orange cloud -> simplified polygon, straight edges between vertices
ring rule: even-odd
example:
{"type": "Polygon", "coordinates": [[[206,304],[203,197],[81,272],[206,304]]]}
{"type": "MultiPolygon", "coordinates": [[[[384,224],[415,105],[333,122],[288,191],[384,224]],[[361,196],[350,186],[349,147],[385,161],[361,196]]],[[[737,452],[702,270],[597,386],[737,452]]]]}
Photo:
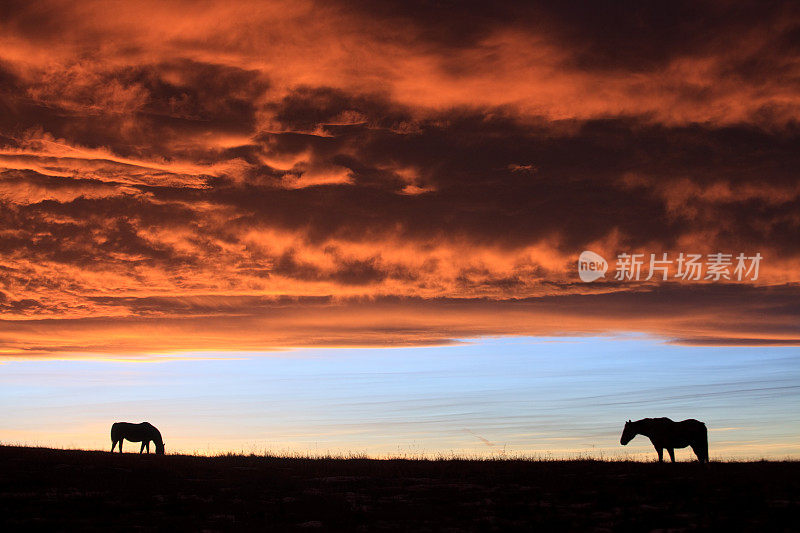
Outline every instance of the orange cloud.
{"type": "Polygon", "coordinates": [[[8,5],[0,23],[0,274],[0,347],[8,355],[152,350],[261,349],[313,345],[380,345],[451,342],[459,337],[636,331],[695,344],[795,344],[796,308],[784,296],[794,294],[800,266],[798,160],[797,9],[791,5],[748,5],[732,14],[715,5],[656,7],[628,7],[494,6],[450,18],[442,6],[376,2],[358,9],[341,2],[126,3],[54,2],[8,5]],[[765,258],[755,283],[668,282],[577,281],[576,256],[588,248],[610,259],[621,253],[761,253],[765,258]],[[664,313],[675,297],[692,303],[685,318],[664,313]],[[284,300],[292,318],[274,317],[268,309],[284,300]],[[726,295],[728,304],[753,299],[735,313],[717,304],[726,295]],[[619,300],[639,311],[630,314],[614,307],[619,300]]]}
{"type": "Polygon", "coordinates": [[[751,289],[744,299],[738,291],[708,286],[700,290],[672,287],[641,294],[633,293],[577,294],[510,301],[489,301],[481,299],[405,299],[383,298],[335,299],[323,297],[287,298],[200,296],[135,298],[131,297],[96,297],[97,305],[109,310],[116,308],[122,312],[96,317],[0,321],[0,336],[4,339],[3,355],[17,357],[105,354],[127,355],[197,351],[279,350],[289,347],[380,347],[445,344],[486,335],[605,335],[620,332],[637,332],[663,338],[674,343],[754,346],[797,345],[799,341],[792,309],[797,296],[796,287],[767,290],[751,289]]]}

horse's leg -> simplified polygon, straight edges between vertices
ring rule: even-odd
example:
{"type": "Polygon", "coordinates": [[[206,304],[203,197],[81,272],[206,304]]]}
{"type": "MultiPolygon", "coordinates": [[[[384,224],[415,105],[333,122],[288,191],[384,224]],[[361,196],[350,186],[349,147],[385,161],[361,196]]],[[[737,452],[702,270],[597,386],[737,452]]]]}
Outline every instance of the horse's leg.
{"type": "Polygon", "coordinates": [[[660,463],[663,462],[663,448],[659,447],[655,447],[656,451],[657,451],[658,457],[660,463]]]}
{"type": "Polygon", "coordinates": [[[692,445],[692,448],[697,456],[699,461],[702,463],[709,463],[708,451],[708,447],[707,442],[701,441],[696,445],[692,445]]]}
{"type": "Polygon", "coordinates": [[[113,453],[114,450],[116,446],[116,440],[115,442],[112,438],[112,445],[111,452],[113,453]]]}
{"type": "Polygon", "coordinates": [[[675,461],[674,453],[674,449],[672,448],[667,448],[667,450],[671,459],[671,462],[674,463],[675,461]]]}
{"type": "Polygon", "coordinates": [[[123,444],[124,438],[121,438],[119,441],[119,452],[122,453],[123,453],[123,444]]]}
{"type": "Polygon", "coordinates": [[[701,446],[699,445],[691,444],[693,445],[689,445],[697,457],[698,461],[702,463],[704,462],[701,446]]]}
{"type": "Polygon", "coordinates": [[[140,454],[143,453],[143,452],[145,448],[145,441],[143,441],[141,445],[140,452],[140,454]]]}

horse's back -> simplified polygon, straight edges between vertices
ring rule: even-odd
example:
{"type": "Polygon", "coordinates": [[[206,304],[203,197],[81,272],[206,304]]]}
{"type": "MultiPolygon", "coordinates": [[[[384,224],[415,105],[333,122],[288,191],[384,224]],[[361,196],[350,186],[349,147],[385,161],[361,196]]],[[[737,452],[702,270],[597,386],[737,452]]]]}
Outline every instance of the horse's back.
{"type": "Polygon", "coordinates": [[[694,419],[687,419],[682,421],[683,423],[687,423],[695,425],[697,425],[705,427],[705,424],[702,422],[698,420],[694,419]]]}
{"type": "Polygon", "coordinates": [[[687,419],[678,423],[683,427],[686,431],[704,435],[707,433],[707,429],[706,424],[702,422],[695,419],[687,419]]]}
{"type": "Polygon", "coordinates": [[[659,418],[649,418],[643,420],[650,429],[651,441],[654,437],[660,443],[664,445],[679,448],[685,447],[700,441],[706,440],[707,430],[704,423],[695,419],[688,419],[676,422],[666,417],[659,418]]]}
{"type": "Polygon", "coordinates": [[[678,429],[679,431],[684,430],[692,430],[697,431],[701,430],[706,431],[706,425],[702,422],[695,419],[688,419],[676,422],[669,418],[665,417],[660,418],[653,418],[643,419],[646,421],[652,426],[654,425],[663,429],[666,430],[678,429]]]}
{"type": "Polygon", "coordinates": [[[111,427],[111,438],[114,440],[120,440],[127,432],[127,426],[133,425],[126,422],[114,422],[111,427]]]}
{"type": "Polygon", "coordinates": [[[123,438],[130,441],[140,441],[152,434],[153,430],[157,431],[152,425],[146,422],[140,423],[138,424],[126,422],[116,422],[112,424],[111,431],[111,436],[112,440],[122,440],[123,438]]]}

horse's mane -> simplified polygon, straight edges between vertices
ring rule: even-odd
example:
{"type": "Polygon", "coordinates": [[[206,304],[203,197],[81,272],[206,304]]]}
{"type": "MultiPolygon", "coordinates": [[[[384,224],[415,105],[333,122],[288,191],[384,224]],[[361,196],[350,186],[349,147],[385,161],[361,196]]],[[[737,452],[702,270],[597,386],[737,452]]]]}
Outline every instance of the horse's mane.
{"type": "Polygon", "coordinates": [[[159,430],[154,426],[148,422],[146,422],[147,426],[149,426],[152,430],[155,436],[156,435],[160,441],[161,439],[163,438],[159,430]]]}

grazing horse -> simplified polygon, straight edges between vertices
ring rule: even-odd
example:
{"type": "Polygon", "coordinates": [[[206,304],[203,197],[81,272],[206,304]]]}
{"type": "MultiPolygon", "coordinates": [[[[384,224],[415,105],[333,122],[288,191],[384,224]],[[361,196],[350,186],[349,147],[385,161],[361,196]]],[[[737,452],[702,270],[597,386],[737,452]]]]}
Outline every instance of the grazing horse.
{"type": "Polygon", "coordinates": [[[119,442],[119,452],[122,453],[122,445],[124,439],[134,442],[142,442],[140,453],[142,453],[146,447],[148,454],[150,451],[149,445],[152,440],[156,446],[155,454],[165,454],[164,444],[159,430],[148,422],[144,422],[136,424],[125,422],[116,422],[111,426],[112,453],[115,447],[119,442]]]}
{"type": "Polygon", "coordinates": [[[633,422],[629,420],[625,425],[620,441],[621,445],[626,445],[638,434],[644,435],[650,439],[658,454],[659,462],[663,462],[663,449],[666,448],[673,463],[675,462],[674,449],[690,446],[702,464],[709,461],[708,452],[707,429],[704,423],[694,419],[689,419],[679,422],[675,422],[668,418],[646,418],[633,422]]]}

